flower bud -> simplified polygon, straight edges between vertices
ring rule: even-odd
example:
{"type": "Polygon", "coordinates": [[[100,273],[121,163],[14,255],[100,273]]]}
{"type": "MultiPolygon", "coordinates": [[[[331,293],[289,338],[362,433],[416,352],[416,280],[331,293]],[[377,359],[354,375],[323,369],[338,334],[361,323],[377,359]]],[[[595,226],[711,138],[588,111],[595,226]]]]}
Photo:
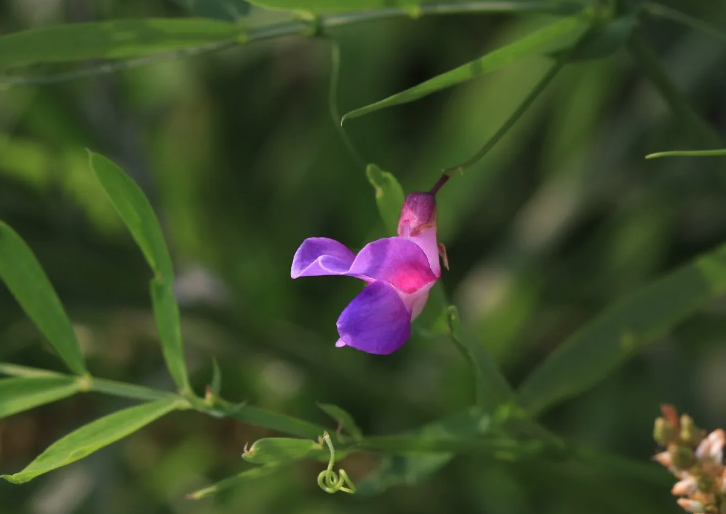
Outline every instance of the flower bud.
{"type": "Polygon", "coordinates": [[[693,451],[689,448],[684,446],[680,446],[673,444],[669,446],[668,450],[671,455],[673,466],[679,469],[684,469],[689,467],[693,462],[694,458],[693,451]]]}
{"type": "Polygon", "coordinates": [[[693,477],[689,477],[676,483],[673,487],[671,491],[673,495],[680,496],[688,496],[694,494],[698,489],[698,484],[693,477]]]}
{"type": "Polygon", "coordinates": [[[663,466],[667,468],[671,467],[672,463],[672,458],[671,454],[667,451],[656,454],[653,458],[654,460],[663,466]]]}
{"type": "Polygon", "coordinates": [[[698,514],[706,512],[705,507],[703,503],[693,500],[686,498],[681,498],[677,500],[678,505],[688,512],[693,513],[698,513],[698,514]]]}
{"type": "Polygon", "coordinates": [[[398,235],[401,237],[412,237],[417,235],[423,230],[427,228],[435,227],[436,221],[436,206],[435,195],[428,193],[410,193],[406,198],[404,202],[399,220],[398,229],[398,235]]]}
{"type": "Polygon", "coordinates": [[[690,416],[683,414],[680,419],[680,436],[683,442],[690,444],[694,444],[694,434],[698,430],[690,416]]]}
{"type": "Polygon", "coordinates": [[[662,446],[666,446],[676,438],[676,428],[668,423],[665,418],[660,417],[655,420],[653,435],[655,441],[662,446]]]}

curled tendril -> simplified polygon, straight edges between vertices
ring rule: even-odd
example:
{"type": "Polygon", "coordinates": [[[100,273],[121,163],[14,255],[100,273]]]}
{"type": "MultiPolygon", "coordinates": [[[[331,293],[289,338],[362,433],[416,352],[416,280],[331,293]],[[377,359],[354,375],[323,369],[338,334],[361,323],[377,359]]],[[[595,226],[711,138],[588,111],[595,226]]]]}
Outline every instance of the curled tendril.
{"type": "Polygon", "coordinates": [[[323,439],[327,445],[330,452],[330,458],[327,469],[321,472],[318,476],[318,486],[324,491],[331,494],[341,491],[351,494],[355,494],[356,490],[355,486],[343,469],[339,469],[338,473],[332,470],[335,463],[335,450],[328,432],[323,432],[323,439]]]}

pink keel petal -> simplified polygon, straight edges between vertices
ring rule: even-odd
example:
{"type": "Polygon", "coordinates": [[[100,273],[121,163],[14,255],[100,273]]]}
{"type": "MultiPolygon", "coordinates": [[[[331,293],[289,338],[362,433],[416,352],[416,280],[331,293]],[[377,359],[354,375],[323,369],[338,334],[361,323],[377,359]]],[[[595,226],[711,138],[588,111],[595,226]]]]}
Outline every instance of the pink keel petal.
{"type": "Polygon", "coordinates": [[[437,277],[431,270],[427,257],[421,248],[413,242],[399,237],[383,238],[370,243],[359,252],[347,274],[370,280],[380,280],[389,283],[402,293],[413,294],[436,281],[437,277]]]}
{"type": "Polygon", "coordinates": [[[400,348],[409,339],[411,328],[411,316],[398,294],[390,285],[380,281],[376,281],[365,288],[346,308],[338,319],[337,324],[340,340],[335,345],[339,347],[341,342],[346,345],[368,353],[382,355],[389,354],[400,348]]]}
{"type": "Polygon", "coordinates": [[[294,256],[290,275],[293,279],[304,276],[339,275],[347,273],[355,259],[355,254],[339,242],[328,238],[307,238],[300,246],[294,256]]]}

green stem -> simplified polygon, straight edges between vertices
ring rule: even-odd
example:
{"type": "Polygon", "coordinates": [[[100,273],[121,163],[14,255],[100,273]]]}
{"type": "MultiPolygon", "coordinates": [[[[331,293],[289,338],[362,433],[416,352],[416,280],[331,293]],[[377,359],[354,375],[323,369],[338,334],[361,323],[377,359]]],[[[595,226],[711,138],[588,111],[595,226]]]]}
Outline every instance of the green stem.
{"type": "Polygon", "coordinates": [[[175,398],[182,399],[182,397],[176,393],[148,388],[141,386],[103,379],[95,378],[89,379],[89,391],[122,397],[150,401],[154,401],[175,398]]]}
{"type": "Polygon", "coordinates": [[[81,70],[45,76],[31,77],[0,77],[0,87],[46,84],[119,71],[174,59],[202,54],[250,42],[294,35],[316,35],[325,34],[328,29],[367,22],[399,18],[415,18],[432,15],[478,14],[497,13],[536,12],[567,15],[583,11],[584,4],[572,1],[551,2],[535,1],[474,1],[465,3],[452,4],[448,2],[434,3],[421,6],[414,9],[393,7],[367,11],[327,15],[308,20],[296,20],[250,29],[243,38],[236,37],[197,47],[138,58],[100,64],[81,70]]]}
{"type": "Polygon", "coordinates": [[[69,375],[61,373],[18,365],[9,363],[0,362],[0,374],[11,376],[20,377],[64,377],[69,375]]]}
{"type": "Polygon", "coordinates": [[[653,2],[648,2],[643,7],[644,11],[653,16],[671,20],[682,24],[688,27],[726,43],[726,34],[711,24],[685,14],[675,9],[653,2]]]}
{"type": "Polygon", "coordinates": [[[645,158],[649,159],[665,157],[721,157],[726,156],[726,149],[718,149],[714,150],[705,150],[685,151],[679,150],[659,152],[646,155],[645,158]]]}
{"type": "Polygon", "coordinates": [[[661,94],[670,108],[683,124],[690,128],[698,138],[702,146],[716,148],[724,146],[724,142],[711,126],[707,124],[691,106],[687,97],[673,81],[664,68],[657,55],[639,31],[635,30],[628,43],[628,49],[641,70],[661,94]]]}

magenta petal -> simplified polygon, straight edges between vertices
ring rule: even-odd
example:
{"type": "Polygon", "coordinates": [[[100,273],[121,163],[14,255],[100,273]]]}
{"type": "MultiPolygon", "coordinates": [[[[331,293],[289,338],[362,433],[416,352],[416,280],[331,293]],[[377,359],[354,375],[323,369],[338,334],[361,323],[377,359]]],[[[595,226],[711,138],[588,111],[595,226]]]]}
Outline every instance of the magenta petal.
{"type": "Polygon", "coordinates": [[[304,276],[339,275],[344,274],[349,270],[355,259],[355,254],[342,244],[329,238],[307,238],[300,246],[294,256],[290,275],[293,279],[304,276]]]}
{"type": "Polygon", "coordinates": [[[344,310],[337,321],[337,326],[341,341],[346,345],[368,353],[382,355],[389,354],[400,348],[409,338],[411,330],[411,316],[398,294],[391,286],[383,282],[374,282],[365,288],[344,310]]]}
{"type": "Polygon", "coordinates": [[[410,294],[415,293],[429,284],[437,280],[436,275],[432,272],[426,254],[417,244],[404,238],[395,237],[381,239],[370,243],[359,252],[347,274],[366,279],[379,280],[387,282],[403,293],[410,294]]]}

